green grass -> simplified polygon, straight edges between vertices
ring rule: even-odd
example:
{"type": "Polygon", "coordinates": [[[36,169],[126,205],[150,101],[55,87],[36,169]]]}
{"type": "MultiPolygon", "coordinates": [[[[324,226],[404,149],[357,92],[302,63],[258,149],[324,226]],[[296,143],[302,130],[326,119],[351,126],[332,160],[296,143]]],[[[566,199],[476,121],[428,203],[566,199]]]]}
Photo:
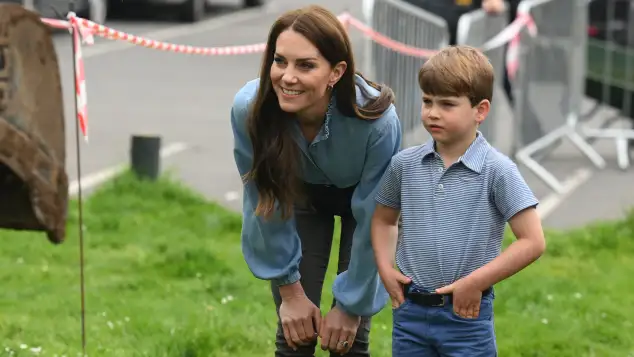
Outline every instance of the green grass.
{"type": "MultiPolygon", "coordinates": [[[[155,183],[140,183],[127,175],[106,185],[85,202],[86,250],[86,325],[88,356],[144,356],[161,357],[272,356],[275,313],[267,284],[252,277],[242,258],[239,243],[240,217],[208,202],[168,179],[155,183]]],[[[548,254],[532,267],[497,286],[496,325],[501,356],[566,356],[634,356],[634,299],[632,278],[634,274],[634,214],[624,221],[600,224],[571,232],[549,234],[548,254]]],[[[50,245],[43,234],[0,231],[0,283],[0,356],[10,356],[6,349],[16,350],[13,356],[33,356],[32,347],[41,347],[43,356],[77,356],[81,349],[79,269],[76,204],[71,205],[67,242],[59,246],[50,245]]],[[[374,357],[390,356],[390,332],[391,316],[389,306],[374,319],[371,339],[374,357]]],[[[324,296],[324,306],[329,306],[331,299],[329,287],[335,270],[330,269],[324,296]]],[[[337,262],[334,253],[330,268],[337,262]]]]}

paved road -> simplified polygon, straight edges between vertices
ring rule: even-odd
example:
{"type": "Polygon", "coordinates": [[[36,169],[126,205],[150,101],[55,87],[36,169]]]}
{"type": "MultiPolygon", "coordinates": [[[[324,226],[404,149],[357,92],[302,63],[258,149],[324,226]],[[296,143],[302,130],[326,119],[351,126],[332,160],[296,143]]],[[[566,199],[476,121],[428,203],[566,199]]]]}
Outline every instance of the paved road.
{"type": "MultiPolygon", "coordinates": [[[[99,41],[95,46],[85,49],[89,111],[90,143],[81,145],[83,177],[128,160],[129,139],[132,134],[153,134],[163,136],[164,145],[177,142],[186,143],[190,147],[187,151],[164,160],[164,169],[173,171],[189,185],[207,196],[235,209],[240,207],[240,183],[232,157],[232,140],[228,115],[234,93],[247,81],[257,76],[260,55],[220,57],[189,56],[158,51],[105,41],[99,41]]],[[[110,21],[107,26],[136,34],[150,33],[148,37],[186,45],[212,46],[250,44],[264,41],[270,25],[282,11],[306,4],[319,2],[337,13],[346,10],[361,19],[361,0],[273,0],[263,9],[230,12],[239,7],[240,0],[227,0],[226,4],[213,6],[209,20],[195,25],[179,25],[173,22],[148,18],[110,21]]],[[[560,228],[577,226],[596,219],[609,219],[619,217],[627,207],[634,206],[634,169],[624,173],[612,167],[600,172],[593,172],[591,178],[565,199],[549,196],[551,192],[542,182],[524,168],[527,179],[539,198],[558,203],[545,219],[546,226],[560,228]]],[[[76,179],[71,59],[68,35],[58,34],[55,40],[61,62],[67,112],[68,168],[71,179],[76,179]]],[[[587,167],[589,163],[564,146],[546,164],[563,180],[579,167],[587,167]]],[[[597,145],[611,165],[615,162],[613,146],[597,145]]],[[[360,54],[363,38],[356,32],[352,32],[353,45],[360,54]]],[[[359,53],[357,60],[364,61],[359,53]]]]}

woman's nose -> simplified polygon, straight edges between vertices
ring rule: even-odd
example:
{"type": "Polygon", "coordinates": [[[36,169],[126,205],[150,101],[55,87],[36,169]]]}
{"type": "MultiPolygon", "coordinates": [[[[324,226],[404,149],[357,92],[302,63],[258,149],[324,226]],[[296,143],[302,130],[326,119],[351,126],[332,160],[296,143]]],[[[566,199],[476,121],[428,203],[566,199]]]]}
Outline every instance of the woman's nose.
{"type": "Polygon", "coordinates": [[[286,83],[292,84],[296,82],[297,80],[297,78],[295,74],[293,69],[290,68],[286,68],[282,76],[282,81],[286,83]]]}

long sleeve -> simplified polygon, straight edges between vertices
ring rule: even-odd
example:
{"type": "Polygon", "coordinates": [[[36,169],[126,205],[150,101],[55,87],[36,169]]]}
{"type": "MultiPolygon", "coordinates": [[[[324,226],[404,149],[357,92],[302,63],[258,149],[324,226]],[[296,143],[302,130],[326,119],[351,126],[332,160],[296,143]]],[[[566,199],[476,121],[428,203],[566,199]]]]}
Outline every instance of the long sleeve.
{"type": "Polygon", "coordinates": [[[401,143],[401,126],[393,106],[383,117],[385,121],[373,134],[370,138],[361,179],[356,188],[351,201],[352,212],[357,223],[353,238],[351,257],[348,270],[337,276],[333,285],[333,293],[338,305],[345,311],[358,316],[370,316],[379,312],[387,304],[388,294],[379,278],[371,241],[370,224],[376,204],[375,197],[380,187],[381,179],[393,156],[399,151],[401,143]]]}
{"type": "MultiPolygon", "coordinates": [[[[295,222],[294,218],[285,221],[281,219],[281,215],[278,210],[270,219],[266,220],[255,215],[258,198],[257,188],[253,182],[246,182],[243,188],[243,219],[241,237],[242,251],[246,262],[254,276],[260,279],[274,281],[278,286],[294,283],[300,279],[299,264],[301,257],[301,243],[295,228],[295,222]]],[[[231,122],[234,138],[234,157],[240,176],[244,176],[251,168],[253,158],[252,147],[246,126],[250,94],[255,94],[255,90],[250,93],[249,83],[235,96],[231,114],[231,122]]]]}

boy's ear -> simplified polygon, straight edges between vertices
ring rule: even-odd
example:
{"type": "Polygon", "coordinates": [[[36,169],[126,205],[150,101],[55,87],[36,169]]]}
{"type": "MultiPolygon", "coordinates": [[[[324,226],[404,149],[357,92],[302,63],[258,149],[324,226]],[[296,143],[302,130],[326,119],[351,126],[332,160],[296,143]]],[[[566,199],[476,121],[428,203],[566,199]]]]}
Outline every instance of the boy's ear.
{"type": "Polygon", "coordinates": [[[491,104],[489,100],[485,99],[476,105],[476,121],[479,125],[480,124],[485,120],[488,115],[490,111],[491,104]]]}

